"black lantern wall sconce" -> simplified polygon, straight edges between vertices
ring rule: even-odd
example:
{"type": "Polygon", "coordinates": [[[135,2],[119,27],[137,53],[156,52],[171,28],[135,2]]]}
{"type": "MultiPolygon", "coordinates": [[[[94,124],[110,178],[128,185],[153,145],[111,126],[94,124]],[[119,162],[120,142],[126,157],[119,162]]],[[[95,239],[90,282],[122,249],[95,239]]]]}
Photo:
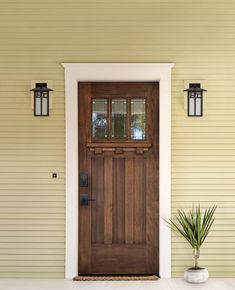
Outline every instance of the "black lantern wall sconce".
{"type": "Polygon", "coordinates": [[[34,88],[29,91],[32,91],[34,95],[33,97],[34,99],[33,103],[34,109],[34,116],[49,116],[49,95],[52,90],[53,92],[53,90],[47,87],[47,83],[36,83],[34,88]]]}
{"type": "Polygon", "coordinates": [[[184,90],[186,93],[187,91],[187,108],[188,116],[191,117],[199,117],[203,116],[203,92],[207,91],[206,90],[202,88],[200,83],[189,83],[189,88],[184,90]]]}

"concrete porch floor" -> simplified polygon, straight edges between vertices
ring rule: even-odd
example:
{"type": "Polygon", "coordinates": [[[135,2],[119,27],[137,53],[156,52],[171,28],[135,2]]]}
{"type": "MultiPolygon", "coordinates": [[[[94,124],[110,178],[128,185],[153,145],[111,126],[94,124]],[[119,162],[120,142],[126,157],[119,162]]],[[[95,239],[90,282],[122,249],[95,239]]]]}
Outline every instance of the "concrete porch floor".
{"type": "Polygon", "coordinates": [[[178,279],[161,279],[157,281],[98,281],[90,282],[92,281],[75,282],[70,280],[58,279],[0,279],[0,290],[67,290],[73,290],[77,289],[82,290],[149,290],[189,290],[193,289],[206,290],[235,290],[235,278],[211,278],[207,283],[203,284],[191,284],[187,283],[182,279],[176,278],[178,279]]]}

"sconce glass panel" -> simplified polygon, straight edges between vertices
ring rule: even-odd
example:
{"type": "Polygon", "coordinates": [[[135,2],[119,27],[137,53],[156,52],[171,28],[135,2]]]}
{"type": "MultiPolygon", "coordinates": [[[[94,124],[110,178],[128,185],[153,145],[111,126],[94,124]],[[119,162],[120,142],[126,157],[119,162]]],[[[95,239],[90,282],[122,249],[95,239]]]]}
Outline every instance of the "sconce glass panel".
{"type": "Polygon", "coordinates": [[[194,116],[195,114],[195,100],[194,96],[190,96],[189,98],[188,107],[188,115],[190,116],[194,116]]]}
{"type": "Polygon", "coordinates": [[[48,116],[49,114],[49,96],[48,92],[35,92],[34,101],[34,115],[37,116],[48,116]]]}
{"type": "Polygon", "coordinates": [[[42,115],[45,116],[49,115],[49,97],[48,92],[42,92],[42,115]]]}
{"type": "Polygon", "coordinates": [[[40,116],[41,114],[41,93],[39,92],[35,92],[34,101],[34,115],[36,116],[40,116]]]}
{"type": "Polygon", "coordinates": [[[196,109],[195,107],[196,111],[196,116],[202,116],[202,96],[201,92],[198,92],[197,91],[195,100],[196,104],[196,109]]]}

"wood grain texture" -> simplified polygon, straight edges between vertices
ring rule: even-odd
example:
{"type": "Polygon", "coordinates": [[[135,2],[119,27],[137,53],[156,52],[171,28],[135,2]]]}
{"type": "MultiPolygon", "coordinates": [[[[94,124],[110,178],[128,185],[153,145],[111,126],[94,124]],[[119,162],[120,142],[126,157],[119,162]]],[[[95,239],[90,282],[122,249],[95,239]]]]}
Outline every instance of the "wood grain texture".
{"type": "MultiPolygon", "coordinates": [[[[119,83],[79,83],[79,104],[83,107],[79,110],[80,116],[79,128],[81,149],[79,156],[83,159],[80,163],[80,170],[88,173],[92,183],[87,187],[80,187],[81,193],[89,192],[89,196],[93,198],[87,205],[80,205],[79,255],[81,255],[78,271],[81,274],[158,274],[158,241],[156,232],[158,231],[158,221],[157,217],[158,211],[158,171],[158,128],[158,85],[151,83],[119,83]],[[136,94],[146,99],[147,104],[146,119],[147,129],[146,140],[142,141],[136,140],[117,140],[113,141],[108,138],[101,141],[93,140],[90,135],[92,119],[90,109],[93,98],[106,98],[111,111],[112,96],[124,98],[130,107],[132,97],[136,98],[136,94]],[[104,150],[111,146],[116,150],[104,150]],[[148,143],[148,151],[143,151],[148,143]],[[152,107],[148,112],[148,105],[152,107]],[[131,147],[136,149],[128,151],[131,147]],[[146,185],[151,182],[151,187],[146,185]],[[91,148],[96,148],[92,152],[91,148]],[[146,167],[148,163],[148,171],[146,167]]],[[[130,123],[130,115],[127,119],[130,123]]]]}
{"type": "Polygon", "coordinates": [[[134,189],[135,187],[134,194],[134,243],[139,243],[141,244],[146,242],[146,194],[147,196],[146,187],[146,170],[145,165],[146,161],[145,158],[135,158],[134,175],[134,189]]]}
{"type": "Polygon", "coordinates": [[[125,176],[128,176],[128,180],[126,177],[125,182],[125,239],[126,243],[128,243],[133,244],[134,240],[134,158],[131,158],[131,157],[126,159],[125,168],[125,176]]]}
{"type": "Polygon", "coordinates": [[[146,254],[145,247],[141,245],[137,247],[133,247],[124,245],[109,245],[105,247],[105,248],[99,245],[94,245],[92,248],[92,254],[95,260],[99,259],[99,263],[92,263],[92,272],[96,274],[103,274],[104,271],[110,274],[117,274],[121,273],[126,274],[131,269],[132,274],[138,274],[140,273],[147,274],[146,268],[146,254]]]}
{"type": "MultiPolygon", "coordinates": [[[[155,243],[159,243],[159,232],[154,225],[159,224],[159,206],[159,196],[154,193],[159,190],[159,156],[158,143],[157,141],[159,137],[159,127],[155,128],[153,126],[149,126],[149,132],[150,136],[155,136],[156,134],[157,138],[150,139],[153,144],[152,149],[152,158],[148,158],[145,165],[146,175],[146,205],[147,212],[146,214],[148,222],[146,226],[147,238],[147,255],[151,262],[148,265],[150,273],[157,268],[159,269],[159,265],[157,259],[151,259],[150,257],[160,256],[159,248],[152,246],[151,241],[155,243]]],[[[156,125],[159,121],[159,108],[157,105],[159,102],[159,83],[154,84],[150,93],[155,97],[150,99],[149,106],[149,113],[152,117],[152,122],[156,125]]]]}
{"type": "Polygon", "coordinates": [[[102,158],[92,158],[91,161],[92,162],[91,167],[91,179],[92,177],[91,183],[92,189],[91,187],[92,199],[95,199],[95,202],[92,202],[92,210],[91,208],[92,216],[92,225],[91,223],[92,231],[92,243],[103,243],[104,241],[104,186],[104,158],[100,157],[102,158]]]}
{"type": "Polygon", "coordinates": [[[128,179],[129,175],[125,175],[125,159],[123,158],[114,158],[112,162],[113,162],[113,192],[113,205],[112,216],[113,222],[112,220],[113,241],[111,242],[120,244],[125,243],[125,210],[126,206],[125,201],[125,179],[128,179]]]}
{"type": "Polygon", "coordinates": [[[104,214],[104,243],[107,244],[111,244],[113,240],[113,234],[112,229],[113,217],[112,219],[113,213],[113,187],[112,180],[113,174],[112,157],[106,157],[104,161],[104,202],[103,206],[104,214]]]}
{"type": "MultiPolygon", "coordinates": [[[[91,175],[91,160],[89,157],[89,153],[86,149],[87,136],[88,132],[88,125],[86,121],[90,115],[90,103],[89,99],[91,88],[90,83],[83,83],[79,84],[78,91],[78,101],[79,117],[78,121],[79,123],[78,127],[79,129],[79,172],[88,173],[88,187],[80,187],[79,194],[88,194],[88,197],[91,198],[91,183],[90,179],[91,175]]],[[[89,273],[90,265],[91,261],[90,257],[91,249],[91,238],[92,234],[91,229],[91,207],[85,207],[79,206],[79,243],[78,266],[80,270],[84,273],[89,273]],[[88,232],[87,228],[88,223],[90,227],[88,232]]]]}

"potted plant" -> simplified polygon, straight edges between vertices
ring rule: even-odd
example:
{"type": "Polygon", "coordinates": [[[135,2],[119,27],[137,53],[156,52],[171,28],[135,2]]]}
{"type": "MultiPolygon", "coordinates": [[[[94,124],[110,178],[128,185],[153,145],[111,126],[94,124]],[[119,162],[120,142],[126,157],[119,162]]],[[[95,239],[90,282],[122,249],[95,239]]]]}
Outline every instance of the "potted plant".
{"type": "Polygon", "coordinates": [[[176,222],[170,219],[171,220],[166,221],[172,230],[177,234],[185,239],[189,243],[193,250],[194,267],[187,269],[184,273],[184,277],[187,282],[194,283],[202,283],[208,281],[208,272],[206,268],[199,267],[198,262],[200,255],[200,249],[206,238],[215,219],[214,214],[217,206],[210,207],[202,211],[200,205],[196,207],[193,206],[187,213],[183,210],[178,210],[176,217],[176,222]]]}

